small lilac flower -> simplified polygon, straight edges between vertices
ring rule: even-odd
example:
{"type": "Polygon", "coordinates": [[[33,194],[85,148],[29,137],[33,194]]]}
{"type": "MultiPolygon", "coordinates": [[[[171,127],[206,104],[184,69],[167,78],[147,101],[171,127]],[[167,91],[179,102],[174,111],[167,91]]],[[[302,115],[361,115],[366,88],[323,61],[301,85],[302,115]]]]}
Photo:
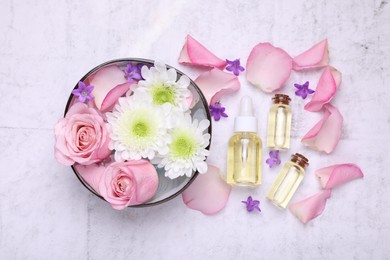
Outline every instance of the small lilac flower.
{"type": "Polygon", "coordinates": [[[258,200],[253,200],[251,196],[249,196],[246,201],[240,201],[246,205],[246,208],[249,213],[250,212],[254,211],[256,209],[260,212],[261,212],[261,208],[260,210],[259,205],[260,201],[258,200]]]}
{"type": "Polygon", "coordinates": [[[298,89],[295,93],[296,95],[300,96],[304,99],[306,99],[307,95],[310,94],[314,93],[315,91],[311,89],[309,89],[309,81],[306,81],[305,83],[301,85],[296,83],[296,84],[293,85],[298,89]]]}
{"type": "Polygon", "coordinates": [[[272,168],[280,164],[281,162],[280,158],[279,157],[279,150],[273,150],[269,152],[269,154],[270,158],[266,160],[266,163],[270,166],[268,167],[272,168]]]}
{"type": "Polygon", "coordinates": [[[91,100],[94,98],[92,94],[91,95],[92,90],[93,92],[94,86],[91,85],[87,86],[81,80],[78,84],[78,88],[73,90],[72,93],[73,95],[78,96],[79,103],[80,102],[84,102],[87,100],[85,99],[91,100]]]}
{"type": "Polygon", "coordinates": [[[240,59],[236,59],[232,61],[231,61],[227,59],[226,58],[226,63],[227,61],[228,65],[225,70],[232,71],[234,75],[238,76],[241,71],[242,73],[245,69],[240,64],[240,59]]]}
{"type": "Polygon", "coordinates": [[[221,117],[228,117],[228,115],[223,111],[225,111],[225,107],[222,107],[220,103],[215,103],[214,107],[213,105],[210,105],[209,107],[211,116],[213,117],[215,121],[219,121],[221,117]]]}
{"type": "Polygon", "coordinates": [[[141,72],[140,73],[143,64],[142,63],[140,67],[140,64],[134,65],[130,63],[128,63],[126,68],[124,72],[125,72],[125,76],[127,80],[127,81],[131,83],[142,79],[141,72]]]}

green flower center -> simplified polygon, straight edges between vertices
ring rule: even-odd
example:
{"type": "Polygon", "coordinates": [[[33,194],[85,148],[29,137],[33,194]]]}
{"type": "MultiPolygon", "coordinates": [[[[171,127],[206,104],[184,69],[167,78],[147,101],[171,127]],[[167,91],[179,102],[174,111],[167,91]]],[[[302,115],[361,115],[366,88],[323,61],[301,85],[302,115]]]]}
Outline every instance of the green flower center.
{"type": "Polygon", "coordinates": [[[129,111],[124,112],[118,122],[118,130],[119,138],[123,144],[132,149],[142,149],[146,147],[150,147],[156,141],[156,137],[158,133],[160,119],[156,117],[156,114],[148,109],[144,108],[136,108],[136,109],[129,111]]]}
{"type": "Polygon", "coordinates": [[[171,144],[170,145],[170,149],[172,156],[182,158],[187,158],[192,157],[197,148],[197,144],[195,139],[190,135],[187,133],[182,132],[184,133],[177,133],[173,135],[173,139],[171,144]]]}
{"type": "Polygon", "coordinates": [[[150,131],[149,132],[149,127],[147,123],[142,120],[137,120],[139,121],[135,122],[134,123],[131,130],[133,135],[137,136],[138,137],[143,137],[148,136],[150,131]]]}
{"type": "Polygon", "coordinates": [[[153,99],[153,103],[157,105],[161,105],[165,103],[170,103],[174,105],[175,103],[175,96],[176,92],[174,88],[170,86],[165,85],[162,85],[158,86],[154,86],[152,89],[152,94],[151,92],[153,99]]]}

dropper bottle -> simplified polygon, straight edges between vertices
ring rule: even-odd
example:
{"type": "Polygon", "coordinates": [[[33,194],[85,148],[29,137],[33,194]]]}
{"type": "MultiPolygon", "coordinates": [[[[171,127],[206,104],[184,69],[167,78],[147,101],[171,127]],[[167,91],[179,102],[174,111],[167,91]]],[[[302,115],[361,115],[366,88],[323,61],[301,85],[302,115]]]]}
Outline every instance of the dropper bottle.
{"type": "Polygon", "coordinates": [[[232,185],[251,186],[256,186],[261,184],[261,158],[262,144],[261,140],[257,134],[257,119],[253,114],[253,109],[251,97],[245,96],[241,99],[240,108],[240,114],[235,118],[234,127],[234,135],[229,139],[228,148],[227,182],[232,185]]]}

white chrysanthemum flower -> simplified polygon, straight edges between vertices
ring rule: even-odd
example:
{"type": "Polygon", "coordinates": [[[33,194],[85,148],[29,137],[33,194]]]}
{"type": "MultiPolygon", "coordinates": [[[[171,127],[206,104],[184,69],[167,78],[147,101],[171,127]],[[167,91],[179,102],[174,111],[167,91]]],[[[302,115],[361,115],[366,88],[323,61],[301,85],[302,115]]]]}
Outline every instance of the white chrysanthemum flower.
{"type": "Polygon", "coordinates": [[[178,75],[175,69],[167,69],[166,65],[156,60],[153,67],[149,68],[147,66],[143,66],[141,70],[141,74],[144,79],[139,81],[136,87],[137,91],[144,91],[151,95],[154,104],[157,105],[170,104],[181,109],[183,111],[187,111],[189,108],[189,102],[188,98],[192,95],[188,87],[190,84],[190,80],[187,76],[183,75],[177,80],[178,75]]]}
{"type": "Polygon", "coordinates": [[[171,108],[166,106],[160,106],[158,107],[153,105],[150,96],[140,93],[137,95],[119,98],[119,104],[116,105],[113,112],[107,113],[108,128],[110,132],[111,141],[109,148],[115,151],[115,161],[136,160],[143,158],[153,159],[157,155],[162,156],[168,153],[168,148],[171,138],[167,131],[170,126],[170,121],[165,119],[169,117],[171,108]]]}
{"type": "Polygon", "coordinates": [[[185,175],[190,178],[196,169],[199,173],[203,173],[207,172],[207,165],[205,161],[207,155],[209,155],[209,151],[205,148],[209,145],[210,139],[210,134],[203,132],[208,128],[210,124],[209,120],[204,119],[199,122],[196,118],[193,122],[189,114],[182,114],[177,116],[176,125],[170,130],[171,138],[171,142],[169,145],[169,152],[161,160],[158,165],[159,168],[165,167],[165,176],[173,179],[185,175]]]}

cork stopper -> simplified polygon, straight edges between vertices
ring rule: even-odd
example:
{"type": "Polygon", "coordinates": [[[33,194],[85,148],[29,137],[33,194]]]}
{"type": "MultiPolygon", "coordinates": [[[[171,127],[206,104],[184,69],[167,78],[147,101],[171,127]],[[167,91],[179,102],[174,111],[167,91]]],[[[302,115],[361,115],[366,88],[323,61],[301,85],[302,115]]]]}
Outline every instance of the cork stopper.
{"type": "Polygon", "coordinates": [[[291,100],[291,99],[288,95],[282,94],[275,94],[275,95],[272,99],[275,105],[276,104],[282,104],[289,105],[289,104],[291,100]]]}
{"type": "Polygon", "coordinates": [[[301,154],[297,153],[296,153],[291,156],[291,161],[297,164],[303,168],[307,167],[309,165],[309,161],[306,157],[301,154]]]}

